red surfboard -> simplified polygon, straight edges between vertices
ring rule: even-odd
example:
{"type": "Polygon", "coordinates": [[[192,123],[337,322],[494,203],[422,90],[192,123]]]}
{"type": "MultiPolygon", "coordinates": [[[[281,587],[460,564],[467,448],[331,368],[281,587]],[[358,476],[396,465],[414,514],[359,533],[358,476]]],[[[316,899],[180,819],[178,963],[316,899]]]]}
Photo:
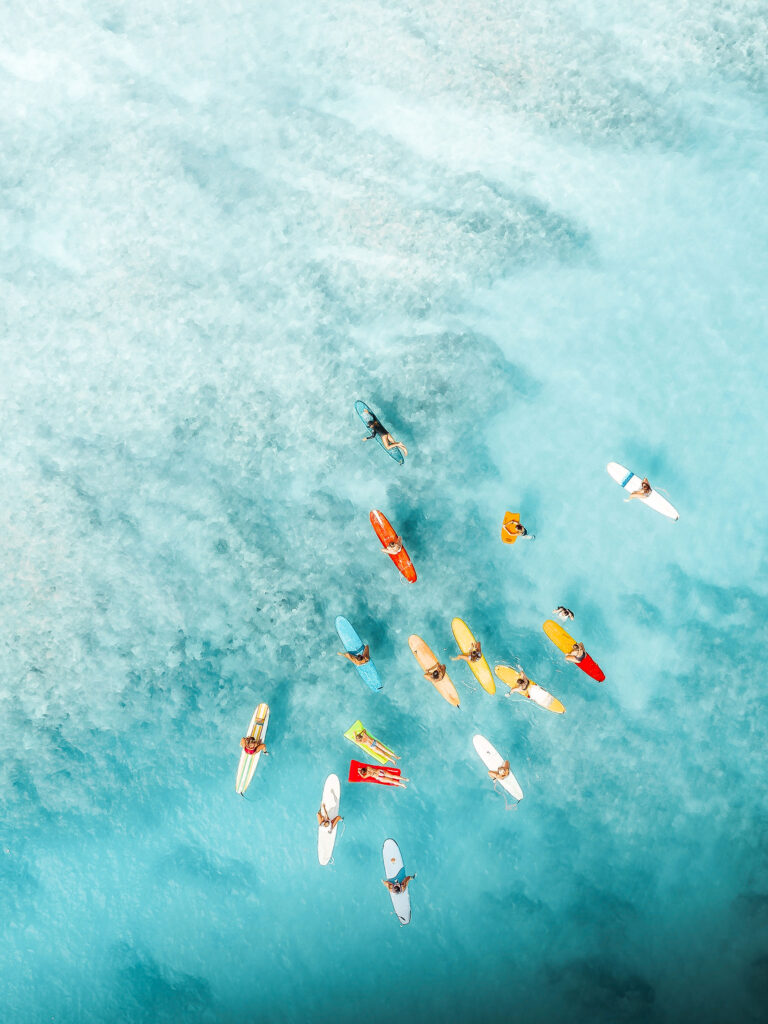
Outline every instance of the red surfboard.
{"type": "MultiPolygon", "coordinates": [[[[387,518],[379,510],[372,510],[370,514],[370,520],[374,530],[383,547],[395,540],[397,535],[387,518]]],[[[410,583],[416,582],[417,576],[414,566],[404,547],[397,554],[389,556],[403,576],[410,583]]]]}
{"type": "Polygon", "coordinates": [[[585,654],[581,662],[577,662],[576,665],[589,676],[596,681],[601,682],[605,680],[605,675],[600,667],[592,658],[589,654],[585,654]]]}
{"type": "Polygon", "coordinates": [[[401,770],[397,768],[388,767],[377,765],[366,764],[352,759],[350,763],[348,782],[366,782],[384,785],[395,785],[391,782],[387,782],[384,778],[368,777],[361,777],[359,771],[361,767],[366,767],[371,773],[376,772],[380,772],[395,779],[399,778],[401,774],[401,770]]]}

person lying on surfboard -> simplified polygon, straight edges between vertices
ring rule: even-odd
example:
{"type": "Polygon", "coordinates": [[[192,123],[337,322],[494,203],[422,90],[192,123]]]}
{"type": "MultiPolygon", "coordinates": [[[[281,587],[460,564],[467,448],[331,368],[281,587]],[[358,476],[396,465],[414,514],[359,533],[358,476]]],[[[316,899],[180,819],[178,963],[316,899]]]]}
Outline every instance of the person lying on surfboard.
{"type": "Polygon", "coordinates": [[[507,777],[510,773],[510,767],[509,760],[505,760],[501,766],[498,769],[494,770],[489,769],[488,774],[491,779],[501,781],[507,777]]]}
{"type": "Polygon", "coordinates": [[[369,645],[366,644],[363,649],[362,653],[358,654],[347,652],[337,652],[337,655],[342,656],[350,660],[354,665],[359,666],[367,664],[370,660],[369,645]]]}
{"type": "Polygon", "coordinates": [[[403,443],[396,441],[376,417],[372,415],[372,417],[368,424],[371,433],[362,439],[366,441],[374,438],[378,435],[381,439],[383,446],[388,450],[395,448],[400,449],[406,458],[408,453],[406,447],[403,443]]]}
{"type": "Polygon", "coordinates": [[[583,643],[575,642],[573,646],[569,652],[565,654],[565,659],[570,662],[577,664],[584,660],[586,653],[583,643]]]}
{"type": "Polygon", "coordinates": [[[523,669],[518,669],[519,675],[515,684],[510,686],[508,696],[515,692],[519,692],[530,700],[530,695],[528,691],[530,687],[531,682],[522,670],[523,669]]]}
{"type": "Polygon", "coordinates": [[[321,804],[321,810],[317,812],[317,817],[319,826],[328,828],[331,832],[343,818],[338,815],[331,819],[324,804],[321,804]]]}
{"type": "Polygon", "coordinates": [[[384,546],[383,551],[390,555],[395,555],[401,552],[403,548],[402,538],[398,534],[395,539],[384,546]]]}
{"type": "Polygon", "coordinates": [[[480,641],[474,641],[466,653],[462,653],[457,656],[453,656],[451,660],[462,660],[468,663],[474,663],[481,660],[482,656],[480,641]]]}
{"type": "Polygon", "coordinates": [[[629,497],[624,501],[628,501],[634,499],[645,499],[651,494],[652,488],[647,478],[643,478],[639,489],[630,493],[629,497]]]}
{"type": "Polygon", "coordinates": [[[409,779],[400,777],[399,778],[382,769],[361,765],[358,769],[358,775],[364,779],[373,778],[381,780],[389,785],[404,788],[409,779]]]}
{"type": "Polygon", "coordinates": [[[252,736],[241,738],[240,745],[247,754],[252,755],[266,753],[266,746],[263,742],[258,740],[252,736]]]}
{"type": "Polygon", "coordinates": [[[406,890],[410,881],[417,877],[415,876],[406,876],[400,881],[392,881],[385,879],[381,881],[385,884],[391,893],[398,894],[404,893],[406,890]]]}
{"type": "Polygon", "coordinates": [[[424,677],[430,681],[435,682],[441,681],[446,676],[446,664],[437,663],[423,673],[424,677]]]}
{"type": "Polygon", "coordinates": [[[562,621],[569,620],[574,620],[574,613],[569,609],[563,606],[559,606],[554,610],[553,614],[556,614],[562,621]]]}
{"type": "Polygon", "coordinates": [[[359,744],[369,746],[372,750],[377,750],[384,756],[388,758],[394,757],[396,759],[400,759],[398,755],[394,755],[391,751],[378,741],[369,736],[367,731],[363,730],[355,734],[355,741],[359,744]]]}
{"type": "Polygon", "coordinates": [[[511,520],[503,525],[503,531],[507,533],[507,535],[517,537],[529,537],[530,540],[534,539],[533,535],[529,535],[527,529],[518,521],[511,520]]]}

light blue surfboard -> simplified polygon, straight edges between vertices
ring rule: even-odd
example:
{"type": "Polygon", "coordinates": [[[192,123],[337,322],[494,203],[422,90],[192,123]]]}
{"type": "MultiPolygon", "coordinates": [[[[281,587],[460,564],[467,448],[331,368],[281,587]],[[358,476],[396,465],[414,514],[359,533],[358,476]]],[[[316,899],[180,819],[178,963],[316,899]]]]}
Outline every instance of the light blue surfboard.
{"type": "MultiPolygon", "coordinates": [[[[355,654],[362,654],[365,645],[354,628],[346,618],[338,616],[335,621],[335,625],[343,646],[348,653],[355,654]]],[[[365,665],[355,667],[363,680],[371,690],[375,692],[382,689],[383,685],[373,661],[369,660],[365,665]]]]}
{"type": "MultiPolygon", "coordinates": [[[[370,428],[370,425],[374,418],[378,418],[366,404],[360,400],[355,401],[355,409],[365,425],[370,428]]],[[[400,464],[404,464],[404,457],[402,451],[398,448],[387,449],[384,445],[381,436],[377,434],[376,439],[379,444],[387,454],[400,464]]]]}

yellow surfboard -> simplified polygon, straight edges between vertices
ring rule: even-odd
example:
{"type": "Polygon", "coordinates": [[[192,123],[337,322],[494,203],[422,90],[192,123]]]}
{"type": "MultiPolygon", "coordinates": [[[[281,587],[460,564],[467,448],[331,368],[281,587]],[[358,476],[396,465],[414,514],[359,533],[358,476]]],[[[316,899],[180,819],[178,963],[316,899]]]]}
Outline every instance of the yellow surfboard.
{"type": "Polygon", "coordinates": [[[505,514],[501,531],[501,536],[502,542],[513,545],[518,538],[517,534],[510,532],[507,528],[507,524],[513,522],[520,523],[520,514],[507,511],[505,514]]]}
{"type": "Polygon", "coordinates": [[[552,620],[546,620],[542,626],[543,630],[548,637],[558,649],[564,653],[570,652],[576,642],[560,625],[552,620]]]}
{"type": "MultiPolygon", "coordinates": [[[[420,667],[425,672],[438,663],[437,657],[422,638],[414,634],[409,637],[409,646],[420,667]]],[[[439,681],[430,680],[443,698],[454,707],[459,707],[460,703],[457,691],[447,672],[439,681]]]]}
{"type": "Polygon", "coordinates": [[[515,688],[522,674],[519,670],[505,665],[497,665],[494,670],[499,679],[508,686],[512,692],[520,693],[520,695],[529,699],[543,708],[558,714],[566,713],[562,703],[531,679],[527,694],[515,688]]]}
{"type": "MultiPolygon", "coordinates": [[[[468,662],[469,667],[480,684],[488,693],[495,694],[496,686],[492,671],[485,657],[481,656],[477,662],[468,662]]],[[[467,654],[476,639],[467,625],[462,619],[457,617],[452,620],[452,630],[459,649],[463,654],[467,654]]]]}

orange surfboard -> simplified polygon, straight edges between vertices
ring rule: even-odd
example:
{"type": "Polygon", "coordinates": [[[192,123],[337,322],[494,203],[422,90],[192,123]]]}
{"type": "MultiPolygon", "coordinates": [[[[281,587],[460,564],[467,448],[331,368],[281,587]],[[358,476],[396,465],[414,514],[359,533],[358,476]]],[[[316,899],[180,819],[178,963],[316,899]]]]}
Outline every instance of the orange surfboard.
{"type": "MultiPolygon", "coordinates": [[[[371,510],[370,515],[370,520],[374,530],[383,547],[395,540],[398,535],[386,517],[379,510],[371,510]]],[[[389,556],[403,576],[410,583],[416,582],[417,576],[414,566],[404,547],[397,554],[389,556]]]]}

